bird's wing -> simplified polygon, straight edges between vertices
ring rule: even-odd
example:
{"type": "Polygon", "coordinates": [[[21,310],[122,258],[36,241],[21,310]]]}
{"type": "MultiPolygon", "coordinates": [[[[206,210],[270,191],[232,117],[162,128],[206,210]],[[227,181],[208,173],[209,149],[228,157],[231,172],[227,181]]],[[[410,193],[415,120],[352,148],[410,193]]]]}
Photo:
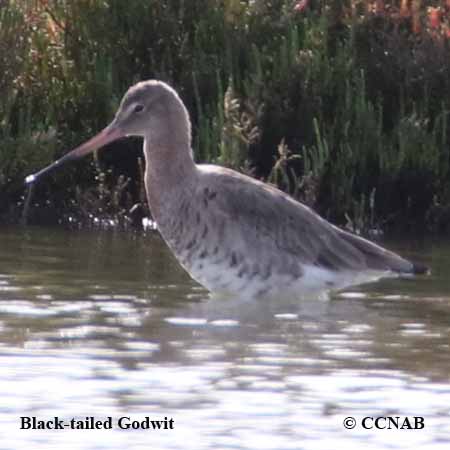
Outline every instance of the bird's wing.
{"type": "Polygon", "coordinates": [[[399,256],[364,239],[341,230],[327,222],[309,208],[277,189],[236,172],[214,166],[209,166],[205,170],[205,183],[201,185],[202,195],[209,199],[204,203],[213,202],[215,214],[232,224],[232,228],[237,248],[246,240],[245,252],[255,252],[255,259],[261,254],[261,248],[271,248],[275,254],[293,258],[300,263],[336,271],[345,270],[362,270],[367,269],[409,272],[413,271],[413,265],[399,256]]]}

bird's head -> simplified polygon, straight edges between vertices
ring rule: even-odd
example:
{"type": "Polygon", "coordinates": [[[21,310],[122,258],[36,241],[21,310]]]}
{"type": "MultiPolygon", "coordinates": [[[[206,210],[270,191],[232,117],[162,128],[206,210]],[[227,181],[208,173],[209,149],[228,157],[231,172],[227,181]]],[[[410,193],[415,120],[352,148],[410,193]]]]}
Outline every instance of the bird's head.
{"type": "Polygon", "coordinates": [[[77,159],[94,151],[122,137],[135,136],[158,139],[163,133],[168,137],[167,123],[180,114],[184,115],[188,120],[181,121],[177,130],[173,130],[172,139],[190,139],[190,126],[186,110],[177,93],[168,85],[160,81],[148,80],[137,84],[129,88],[123,98],[112,122],[95,136],[68,153],[61,158],[35,174],[30,175],[25,179],[26,183],[32,183],[45,174],[66,162],[77,159]]]}

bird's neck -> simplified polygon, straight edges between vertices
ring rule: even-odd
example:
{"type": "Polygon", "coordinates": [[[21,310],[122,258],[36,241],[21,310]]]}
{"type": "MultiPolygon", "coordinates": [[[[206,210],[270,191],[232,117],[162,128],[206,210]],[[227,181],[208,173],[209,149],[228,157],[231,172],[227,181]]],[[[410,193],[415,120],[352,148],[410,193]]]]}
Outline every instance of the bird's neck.
{"type": "Polygon", "coordinates": [[[189,140],[179,141],[174,141],[170,135],[163,139],[161,134],[157,140],[151,138],[145,139],[144,144],[146,163],[146,171],[145,176],[147,196],[152,214],[154,218],[158,223],[162,221],[165,215],[176,214],[175,208],[181,198],[190,194],[195,187],[197,176],[197,169],[192,157],[189,140]]]}

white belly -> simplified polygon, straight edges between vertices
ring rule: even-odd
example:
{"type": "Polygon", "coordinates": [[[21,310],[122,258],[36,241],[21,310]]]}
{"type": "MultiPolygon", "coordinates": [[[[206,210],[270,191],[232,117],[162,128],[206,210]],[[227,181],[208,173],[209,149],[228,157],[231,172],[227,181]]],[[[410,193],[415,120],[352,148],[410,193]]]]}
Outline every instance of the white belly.
{"type": "Polygon", "coordinates": [[[242,274],[239,266],[230,268],[228,264],[221,264],[211,261],[203,260],[194,262],[194,264],[183,265],[192,278],[207,288],[211,293],[219,295],[248,298],[280,297],[294,299],[310,298],[314,296],[321,297],[327,292],[342,289],[351,285],[374,281],[388,274],[385,272],[367,271],[363,273],[354,271],[336,272],[313,266],[302,266],[302,276],[296,277],[288,273],[279,273],[275,270],[269,277],[254,275],[242,274]]]}

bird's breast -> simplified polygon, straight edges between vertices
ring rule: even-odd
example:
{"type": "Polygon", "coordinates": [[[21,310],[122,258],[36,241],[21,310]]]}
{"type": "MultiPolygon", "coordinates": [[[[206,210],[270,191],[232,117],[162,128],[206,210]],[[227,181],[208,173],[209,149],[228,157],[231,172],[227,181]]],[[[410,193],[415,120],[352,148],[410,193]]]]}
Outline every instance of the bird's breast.
{"type": "Polygon", "coordinates": [[[205,209],[193,196],[181,195],[171,201],[172,208],[166,208],[155,218],[162,236],[180,263],[193,278],[213,293],[257,298],[284,295],[291,297],[300,298],[323,290],[336,289],[351,283],[356,274],[352,272],[340,272],[314,265],[309,265],[301,262],[301,258],[283,248],[278,248],[270,236],[254,235],[251,240],[244,230],[236,226],[236,222],[210,208],[205,209]]]}
{"type": "MultiPolygon", "coordinates": [[[[160,217],[158,225],[163,237],[180,263],[193,278],[213,293],[249,297],[261,297],[270,296],[275,292],[285,292],[292,296],[294,292],[300,295],[302,283],[309,291],[308,283],[300,262],[291,256],[274,254],[271,247],[263,242],[257,248],[247,248],[245,236],[241,236],[239,231],[224,217],[212,214],[206,214],[204,210],[195,207],[190,199],[181,200],[176,214],[160,217]]],[[[323,282],[326,286],[325,275],[323,282]]]]}

